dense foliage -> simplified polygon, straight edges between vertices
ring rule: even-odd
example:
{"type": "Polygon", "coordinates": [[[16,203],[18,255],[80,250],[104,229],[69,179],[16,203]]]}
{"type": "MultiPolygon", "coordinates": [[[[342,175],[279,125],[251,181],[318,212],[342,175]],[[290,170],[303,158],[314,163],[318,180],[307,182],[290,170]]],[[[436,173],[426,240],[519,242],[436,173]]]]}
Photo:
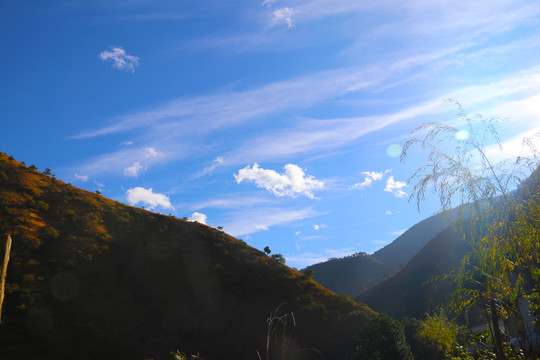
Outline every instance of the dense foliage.
{"type": "Polygon", "coordinates": [[[414,360],[403,331],[402,325],[385,314],[374,314],[368,318],[366,325],[359,335],[359,344],[357,347],[355,359],[384,360],[390,359],[399,360],[414,360]]]}

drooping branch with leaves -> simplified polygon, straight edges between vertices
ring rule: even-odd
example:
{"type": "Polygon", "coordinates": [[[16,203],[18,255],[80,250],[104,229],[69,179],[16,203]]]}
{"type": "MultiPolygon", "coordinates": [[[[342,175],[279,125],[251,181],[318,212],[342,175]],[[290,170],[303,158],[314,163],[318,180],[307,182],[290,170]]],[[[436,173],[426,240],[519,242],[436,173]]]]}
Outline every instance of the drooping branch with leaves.
{"type": "Polygon", "coordinates": [[[408,181],[413,185],[410,200],[414,200],[419,208],[426,198],[426,194],[431,191],[438,195],[442,212],[457,206],[460,210],[456,225],[461,227],[464,241],[470,242],[471,252],[464,257],[460,269],[453,275],[458,285],[451,306],[456,313],[462,313],[473,308],[482,309],[489,325],[494,353],[497,359],[506,359],[498,320],[519,313],[518,298],[531,291],[536,292],[540,289],[540,205],[539,154],[534,145],[534,139],[529,138],[523,139],[521,153],[513,158],[496,161],[504,152],[497,128],[502,119],[496,118],[486,118],[478,114],[469,115],[459,103],[452,101],[459,109],[459,120],[453,124],[434,122],[425,123],[413,131],[413,137],[404,144],[401,158],[404,163],[413,148],[418,146],[427,153],[427,163],[415,171],[408,181]]]}

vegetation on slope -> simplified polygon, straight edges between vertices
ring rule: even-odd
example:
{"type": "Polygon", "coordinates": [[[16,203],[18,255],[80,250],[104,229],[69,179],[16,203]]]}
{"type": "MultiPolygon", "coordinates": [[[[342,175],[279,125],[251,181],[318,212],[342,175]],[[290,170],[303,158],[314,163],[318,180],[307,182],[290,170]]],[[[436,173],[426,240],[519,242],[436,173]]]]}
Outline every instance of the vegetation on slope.
{"type": "Polygon", "coordinates": [[[0,359],[169,359],[168,352],[177,348],[189,353],[200,353],[209,359],[256,359],[256,349],[264,350],[266,337],[266,318],[280,303],[286,303],[285,310],[293,312],[297,324],[290,348],[294,354],[301,348],[317,348],[328,358],[349,358],[355,350],[354,335],[360,331],[371,310],[344,297],[336,295],[306,277],[217,229],[128,206],[71,186],[26,166],[0,153],[0,234],[11,232],[13,243],[0,336],[0,359]]]}

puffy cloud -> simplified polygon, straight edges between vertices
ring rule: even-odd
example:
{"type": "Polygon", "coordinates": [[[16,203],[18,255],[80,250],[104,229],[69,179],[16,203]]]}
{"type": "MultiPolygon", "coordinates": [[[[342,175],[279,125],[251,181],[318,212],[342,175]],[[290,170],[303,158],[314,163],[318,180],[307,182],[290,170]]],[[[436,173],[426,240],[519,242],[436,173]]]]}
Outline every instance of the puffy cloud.
{"type": "Polygon", "coordinates": [[[137,56],[128,55],[121,47],[113,47],[109,50],[106,50],[99,54],[99,57],[104,61],[112,61],[113,65],[112,66],[117,69],[122,70],[133,73],[140,60],[137,56]]]}
{"type": "Polygon", "coordinates": [[[165,209],[175,210],[170,201],[169,197],[165,195],[157,193],[153,193],[153,188],[147,189],[140,187],[136,187],[128,190],[127,193],[127,200],[130,205],[135,205],[141,203],[148,206],[150,210],[155,208],[159,206],[165,209]]]}
{"type": "Polygon", "coordinates": [[[205,214],[197,212],[193,212],[189,220],[193,222],[196,222],[207,225],[207,217],[205,214]]]}
{"type": "Polygon", "coordinates": [[[244,168],[239,170],[237,174],[233,174],[238,184],[244,181],[255,183],[257,187],[263,188],[271,192],[277,196],[291,196],[304,195],[310,198],[315,198],[314,191],[323,189],[324,183],[315,179],[313,176],[306,176],[303,170],[295,164],[288,164],[284,166],[284,173],[280,174],[273,170],[267,170],[259,167],[258,163],[254,163],[251,167],[249,165],[244,168]]]}
{"type": "Polygon", "coordinates": [[[137,177],[139,172],[139,171],[143,169],[142,165],[138,162],[134,162],[133,165],[124,169],[124,175],[126,176],[137,177]]]}
{"type": "Polygon", "coordinates": [[[147,158],[154,158],[163,157],[164,155],[163,153],[159,151],[152,147],[149,147],[144,149],[144,156],[147,158]]]}
{"type": "Polygon", "coordinates": [[[393,176],[390,176],[387,180],[386,186],[384,190],[384,191],[393,193],[396,197],[406,197],[408,193],[406,193],[402,190],[401,189],[408,186],[407,183],[399,181],[395,181],[393,176]]]}
{"type": "Polygon", "coordinates": [[[374,172],[366,171],[362,172],[362,175],[366,175],[363,182],[354,184],[353,188],[363,189],[372,185],[373,181],[380,181],[386,173],[390,171],[391,170],[388,170],[383,173],[384,172],[374,172]]]}
{"type": "Polygon", "coordinates": [[[75,174],[75,178],[76,178],[84,182],[88,181],[88,176],[85,175],[81,175],[75,174]]]}
{"type": "Polygon", "coordinates": [[[392,215],[392,211],[388,210],[385,211],[385,216],[392,215]]]}
{"type": "Polygon", "coordinates": [[[319,224],[321,225],[315,224],[314,226],[313,224],[314,230],[319,230],[323,228],[325,228],[328,226],[325,224],[319,224]]]}
{"type": "Polygon", "coordinates": [[[291,8],[287,7],[285,7],[274,10],[271,15],[272,17],[272,22],[277,23],[286,23],[288,28],[292,28],[295,26],[292,18],[295,13],[297,13],[297,11],[291,8]]]}

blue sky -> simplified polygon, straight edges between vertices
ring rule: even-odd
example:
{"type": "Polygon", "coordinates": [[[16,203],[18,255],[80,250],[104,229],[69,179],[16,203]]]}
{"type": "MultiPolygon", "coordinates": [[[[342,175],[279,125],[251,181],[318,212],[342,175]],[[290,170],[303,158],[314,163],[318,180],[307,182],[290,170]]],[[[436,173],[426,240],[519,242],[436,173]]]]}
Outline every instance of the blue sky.
{"type": "Polygon", "coordinates": [[[408,200],[407,179],[425,158],[414,151],[404,165],[397,155],[412,129],[426,121],[449,121],[460,127],[456,108],[447,98],[458,100],[468,111],[509,118],[500,128],[506,156],[513,154],[521,137],[540,131],[540,2],[509,0],[482,1],[306,0],[222,1],[150,1],[146,0],[42,1],[2,1],[0,13],[0,114],[2,121],[0,150],[41,169],[49,168],[62,180],[128,204],[224,227],[225,231],[262,250],[266,245],[285,256],[289,265],[299,267],[360,251],[372,252],[395,239],[400,233],[437,210],[436,200],[429,197],[421,213],[408,200]]]}

